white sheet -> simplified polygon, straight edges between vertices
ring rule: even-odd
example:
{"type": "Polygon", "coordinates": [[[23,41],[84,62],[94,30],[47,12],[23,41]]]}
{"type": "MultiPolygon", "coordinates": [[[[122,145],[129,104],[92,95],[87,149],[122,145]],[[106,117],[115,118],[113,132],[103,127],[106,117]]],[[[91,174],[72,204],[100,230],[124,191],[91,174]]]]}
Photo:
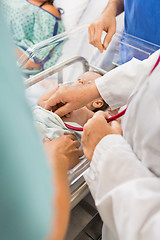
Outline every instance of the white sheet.
{"type": "Polygon", "coordinates": [[[92,0],[59,0],[55,0],[54,3],[54,5],[58,8],[62,8],[64,12],[62,15],[62,20],[63,20],[66,31],[67,31],[75,27],[78,23],[83,13],[87,7],[89,3],[92,0]]]}

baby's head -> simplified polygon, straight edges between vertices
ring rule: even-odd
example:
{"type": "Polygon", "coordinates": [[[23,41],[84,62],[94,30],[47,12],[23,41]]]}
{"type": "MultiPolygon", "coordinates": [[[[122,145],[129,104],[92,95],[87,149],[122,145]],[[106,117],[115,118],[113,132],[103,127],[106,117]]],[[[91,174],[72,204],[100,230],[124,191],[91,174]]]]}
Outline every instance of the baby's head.
{"type": "MultiPolygon", "coordinates": [[[[90,84],[96,80],[94,79],[96,79],[102,76],[100,73],[93,71],[90,71],[86,72],[79,77],[76,83],[77,84],[90,84]]],[[[87,108],[92,111],[95,112],[99,110],[106,110],[108,108],[108,104],[104,102],[104,100],[100,97],[96,99],[86,105],[87,108]]]]}

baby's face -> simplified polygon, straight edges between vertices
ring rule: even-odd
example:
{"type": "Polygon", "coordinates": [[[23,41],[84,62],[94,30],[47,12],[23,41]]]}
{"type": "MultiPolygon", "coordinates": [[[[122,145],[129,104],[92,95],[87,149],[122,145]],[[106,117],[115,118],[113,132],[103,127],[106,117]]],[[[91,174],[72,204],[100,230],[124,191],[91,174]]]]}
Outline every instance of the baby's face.
{"type": "Polygon", "coordinates": [[[78,79],[76,83],[83,84],[90,84],[95,81],[95,79],[99,78],[100,77],[102,76],[98,73],[94,72],[85,72],[85,73],[81,75],[78,79]]]}
{"type": "MultiPolygon", "coordinates": [[[[75,84],[81,84],[85,85],[86,84],[90,84],[94,82],[95,80],[96,79],[102,76],[99,73],[95,72],[88,71],[90,72],[86,72],[80,76],[75,84]]],[[[95,109],[96,108],[94,103],[98,101],[97,100],[99,100],[103,102],[102,98],[98,98],[100,99],[96,99],[96,100],[89,103],[86,106],[89,110],[94,111],[95,109]]]]}

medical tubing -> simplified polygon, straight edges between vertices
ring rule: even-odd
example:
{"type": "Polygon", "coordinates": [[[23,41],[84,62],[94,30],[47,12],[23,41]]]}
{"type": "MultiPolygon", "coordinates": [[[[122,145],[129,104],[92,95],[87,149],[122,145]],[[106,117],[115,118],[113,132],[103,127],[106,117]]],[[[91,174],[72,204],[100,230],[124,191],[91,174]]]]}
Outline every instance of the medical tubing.
{"type": "Polygon", "coordinates": [[[83,131],[83,128],[79,127],[75,127],[70,125],[66,123],[64,123],[67,128],[71,130],[78,131],[83,131]]]}
{"type": "Polygon", "coordinates": [[[36,44],[31,48],[28,48],[25,53],[23,53],[21,57],[18,59],[17,64],[19,68],[22,68],[25,64],[30,58],[35,56],[35,52],[43,49],[47,47],[54,46],[54,47],[61,42],[67,39],[69,39],[69,37],[78,32],[87,28],[90,25],[87,23],[85,23],[68,31],[63,32],[52,37],[48,39],[42,41],[36,44]],[[27,59],[25,58],[24,62],[23,59],[25,57],[27,56],[27,59]]]}
{"type": "Polygon", "coordinates": [[[160,61],[160,54],[156,62],[156,63],[151,71],[149,75],[153,74],[152,73],[158,65],[160,61]]]}
{"type": "Polygon", "coordinates": [[[107,119],[107,121],[108,123],[117,119],[118,118],[119,118],[124,115],[127,109],[126,107],[124,110],[117,114],[107,119]]]}

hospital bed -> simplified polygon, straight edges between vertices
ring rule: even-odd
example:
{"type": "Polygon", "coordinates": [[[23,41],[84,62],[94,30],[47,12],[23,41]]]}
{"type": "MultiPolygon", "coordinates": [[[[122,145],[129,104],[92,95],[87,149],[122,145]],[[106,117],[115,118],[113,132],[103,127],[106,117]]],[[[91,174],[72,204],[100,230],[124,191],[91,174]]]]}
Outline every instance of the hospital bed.
{"type": "MultiPolygon", "coordinates": [[[[132,57],[136,57],[142,60],[149,57],[153,52],[159,49],[159,46],[155,45],[132,36],[118,31],[114,36],[112,41],[108,49],[101,55],[93,46],[88,45],[87,53],[81,46],[81,54],[77,55],[77,50],[73,48],[76,46],[76,42],[83,42],[83,38],[87,32],[87,26],[86,24],[71,30],[53,38],[40,43],[40,44],[35,46],[30,53],[32,57],[35,51],[40,51],[41,48],[53,45],[57,42],[61,42],[64,41],[64,48],[66,45],[66,49],[64,49],[64,55],[61,56],[57,64],[47,69],[36,74],[31,73],[31,75],[29,78],[25,79],[25,83],[28,88],[28,94],[32,87],[34,87],[33,95],[39,88],[42,89],[41,95],[46,90],[44,86],[43,82],[48,81],[53,82],[53,86],[57,87],[57,83],[70,84],[78,78],[80,74],[89,70],[99,71],[102,75],[121,64],[123,64],[123,60],[120,55],[120,50],[124,45],[128,50],[128,55],[124,57],[129,61],[132,57]]],[[[79,164],[72,169],[68,173],[68,177],[70,185],[71,197],[71,208],[73,209],[80,201],[86,197],[89,192],[89,190],[85,181],[83,175],[89,166],[89,162],[87,160],[84,155],[79,164]]],[[[19,62],[19,66],[23,65],[22,58],[19,62]]]]}

